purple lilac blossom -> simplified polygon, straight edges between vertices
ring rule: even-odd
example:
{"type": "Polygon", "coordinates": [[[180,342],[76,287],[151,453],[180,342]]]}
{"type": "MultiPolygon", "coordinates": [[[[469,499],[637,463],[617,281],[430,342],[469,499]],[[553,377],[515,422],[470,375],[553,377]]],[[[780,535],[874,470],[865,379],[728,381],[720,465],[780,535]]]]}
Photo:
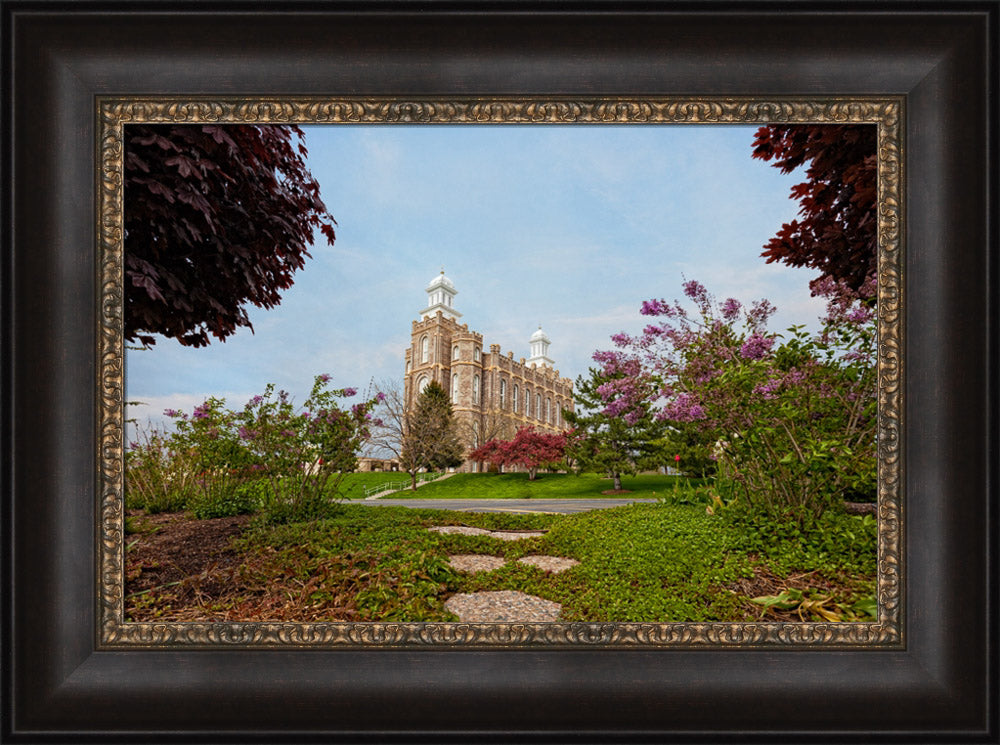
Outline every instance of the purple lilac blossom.
{"type": "Polygon", "coordinates": [[[662,413],[662,418],[680,422],[690,422],[706,418],[703,407],[698,403],[696,398],[691,393],[682,393],[666,405],[662,413]]]}
{"type": "Polygon", "coordinates": [[[642,315],[665,315],[669,314],[671,310],[671,306],[664,300],[653,299],[653,300],[644,301],[641,306],[640,311],[642,315]]]}
{"type": "Polygon", "coordinates": [[[764,399],[770,400],[777,398],[776,392],[780,387],[782,383],[778,380],[772,379],[765,383],[757,386],[754,391],[764,399]]]}
{"type": "Polygon", "coordinates": [[[702,304],[708,300],[708,295],[705,286],[695,280],[688,280],[683,285],[683,291],[686,296],[697,303],[702,304]]]}
{"type": "Polygon", "coordinates": [[[728,298],[723,304],[721,310],[724,319],[731,321],[735,320],[738,316],[743,305],[736,298],[728,298]]]}
{"type": "Polygon", "coordinates": [[[740,353],[743,358],[749,360],[758,360],[764,358],[775,342],[773,337],[767,337],[755,332],[745,341],[740,350],[740,353]]]}

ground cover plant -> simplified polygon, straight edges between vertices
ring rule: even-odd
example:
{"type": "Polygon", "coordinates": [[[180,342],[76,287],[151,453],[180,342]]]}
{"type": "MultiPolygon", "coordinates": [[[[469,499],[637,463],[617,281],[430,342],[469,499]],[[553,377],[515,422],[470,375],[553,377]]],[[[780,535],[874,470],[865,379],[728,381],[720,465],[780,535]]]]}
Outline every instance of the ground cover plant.
{"type": "Polygon", "coordinates": [[[383,505],[342,504],[321,519],[277,524],[247,515],[198,521],[183,513],[132,514],[126,543],[126,615],[132,620],[455,621],[443,604],[454,593],[504,589],[518,590],[563,604],[564,620],[615,621],[866,620],[874,613],[875,523],[871,517],[831,516],[819,532],[774,537],[769,528],[748,532],[738,519],[710,513],[702,506],[664,501],[570,515],[482,513],[413,509],[383,505]],[[495,530],[545,530],[545,535],[508,543],[488,535],[439,534],[427,528],[442,525],[463,525],[495,530]],[[449,567],[449,555],[478,554],[504,557],[506,565],[490,573],[464,574],[449,567]],[[528,555],[554,555],[578,560],[581,564],[553,576],[515,561],[528,555]]]}

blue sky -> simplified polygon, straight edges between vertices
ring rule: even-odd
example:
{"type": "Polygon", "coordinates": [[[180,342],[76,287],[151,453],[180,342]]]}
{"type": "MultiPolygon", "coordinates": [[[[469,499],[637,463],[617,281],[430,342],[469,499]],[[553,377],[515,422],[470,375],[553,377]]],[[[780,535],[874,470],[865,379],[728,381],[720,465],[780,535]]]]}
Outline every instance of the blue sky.
{"type": "Polygon", "coordinates": [[[553,342],[549,351],[562,375],[573,378],[587,371],[593,351],[610,347],[609,335],[622,330],[637,333],[646,323],[637,311],[643,299],[680,297],[683,278],[700,280],[717,298],[769,299],[780,309],[770,327],[781,330],[794,323],[814,324],[823,304],[809,295],[808,282],[816,272],[763,262],[761,248],[798,211],[788,192],[802,174],[783,175],[769,164],[750,158],[754,127],[719,125],[337,125],[305,127],[309,167],[321,186],[322,197],[339,224],[333,248],[319,235],[306,265],[275,310],[249,309],[254,329],[195,350],[161,338],[151,350],[127,353],[126,398],[144,405],[128,407],[130,416],[160,424],[164,408],[190,409],[210,395],[223,397],[236,409],[270,382],[304,400],[315,374],[330,373],[334,385],[365,389],[371,380],[401,379],[411,323],[426,304],[425,286],[443,268],[458,290],[456,308],[485,341],[528,357],[528,338],[540,323],[553,342]]]}

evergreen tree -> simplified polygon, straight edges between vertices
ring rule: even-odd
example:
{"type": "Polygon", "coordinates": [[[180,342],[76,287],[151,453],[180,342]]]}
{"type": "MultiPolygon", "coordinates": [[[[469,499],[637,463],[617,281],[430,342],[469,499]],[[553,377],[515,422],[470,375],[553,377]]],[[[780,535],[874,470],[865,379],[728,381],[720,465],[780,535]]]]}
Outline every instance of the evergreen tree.
{"type": "Polygon", "coordinates": [[[564,411],[564,418],[573,428],[567,448],[567,455],[577,460],[582,469],[608,474],[614,481],[614,490],[622,491],[621,477],[623,473],[635,475],[639,470],[658,466],[664,455],[657,442],[664,434],[664,425],[656,420],[648,404],[640,403],[625,412],[609,412],[597,389],[611,382],[625,380],[625,373],[610,373],[590,367],[588,378],[578,376],[574,389],[574,396],[577,406],[574,412],[564,411]]]}
{"type": "MultiPolygon", "coordinates": [[[[407,418],[407,435],[403,451],[403,460],[430,469],[441,469],[458,466],[464,461],[464,448],[458,436],[458,430],[447,392],[437,382],[431,381],[419,395],[415,405],[407,418]]],[[[415,470],[413,475],[415,488],[415,470]]]]}

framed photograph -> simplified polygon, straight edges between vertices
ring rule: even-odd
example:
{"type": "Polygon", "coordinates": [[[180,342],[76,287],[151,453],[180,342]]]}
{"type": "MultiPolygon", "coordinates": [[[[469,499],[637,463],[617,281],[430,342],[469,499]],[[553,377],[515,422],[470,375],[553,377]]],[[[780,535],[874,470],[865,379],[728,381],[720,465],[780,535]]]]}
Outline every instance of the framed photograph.
{"type": "MultiPolygon", "coordinates": [[[[806,739],[997,741],[996,564],[997,375],[995,182],[997,5],[839,12],[806,2],[778,15],[755,6],[510,6],[432,4],[427,8],[287,4],[265,12],[237,2],[196,9],[137,4],[124,10],[87,3],[52,12],[30,2],[4,2],[5,182],[13,196],[4,223],[5,482],[4,489],[3,740],[196,741],[616,741],[806,739]],[[693,132],[730,127],[858,127],[871,133],[877,267],[869,315],[874,337],[877,419],[870,424],[877,464],[871,537],[871,606],[796,595],[798,615],[718,620],[719,608],[667,617],[586,613],[566,598],[565,618],[485,619],[417,604],[397,616],[306,617],[173,612],[170,601],[129,582],[126,545],[138,541],[127,511],[128,369],[153,369],[126,350],[144,332],[128,289],[159,278],[125,243],[142,228],[128,217],[127,194],[148,167],[136,143],[156,148],[159,127],[200,127],[219,142],[246,125],[299,125],[318,138],[356,130],[386,151],[388,133],[548,132],[547,149],[579,132],[693,132]]],[[[569,399],[540,328],[522,360],[461,322],[454,284],[427,251],[427,307],[404,333],[407,400],[439,377],[460,413],[483,401],[556,432],[569,399]]],[[[704,191],[682,202],[724,233],[735,199],[724,197],[729,171],[705,144],[687,147],[688,158],[704,163],[704,191]]],[[[636,143],[608,156],[601,199],[637,202],[627,178],[655,163],[636,143]]],[[[473,198],[472,184],[497,171],[490,163],[453,164],[446,139],[418,142],[428,169],[451,170],[453,186],[473,198]]],[[[341,177],[387,199],[416,200],[419,188],[361,161],[341,177]]],[[[638,247],[597,242],[604,265],[638,266],[638,247]]],[[[490,274],[485,241],[460,253],[473,278],[490,274]]],[[[251,450],[263,420],[234,416],[232,429],[251,450]]],[[[739,444],[714,437],[714,459],[734,469],[739,444]]],[[[736,354],[759,360],[772,342],[753,333],[736,354]]],[[[548,163],[540,154],[525,162],[525,188],[548,163]]],[[[778,380],[754,382],[758,403],[772,399],[778,380]]],[[[688,300],[709,307],[705,287],[687,280],[688,300]]],[[[477,447],[487,420],[480,411],[466,438],[477,447]]],[[[295,468],[316,478],[325,473],[323,457],[295,468]]],[[[247,467],[266,470],[276,455],[265,453],[247,467]]],[[[767,608],[790,601],[778,594],[756,599],[767,608]]],[[[708,514],[727,500],[704,493],[708,514]]],[[[340,310],[325,325],[346,324],[350,310],[340,310]]],[[[467,456],[458,470],[479,468],[467,456]]]]}

